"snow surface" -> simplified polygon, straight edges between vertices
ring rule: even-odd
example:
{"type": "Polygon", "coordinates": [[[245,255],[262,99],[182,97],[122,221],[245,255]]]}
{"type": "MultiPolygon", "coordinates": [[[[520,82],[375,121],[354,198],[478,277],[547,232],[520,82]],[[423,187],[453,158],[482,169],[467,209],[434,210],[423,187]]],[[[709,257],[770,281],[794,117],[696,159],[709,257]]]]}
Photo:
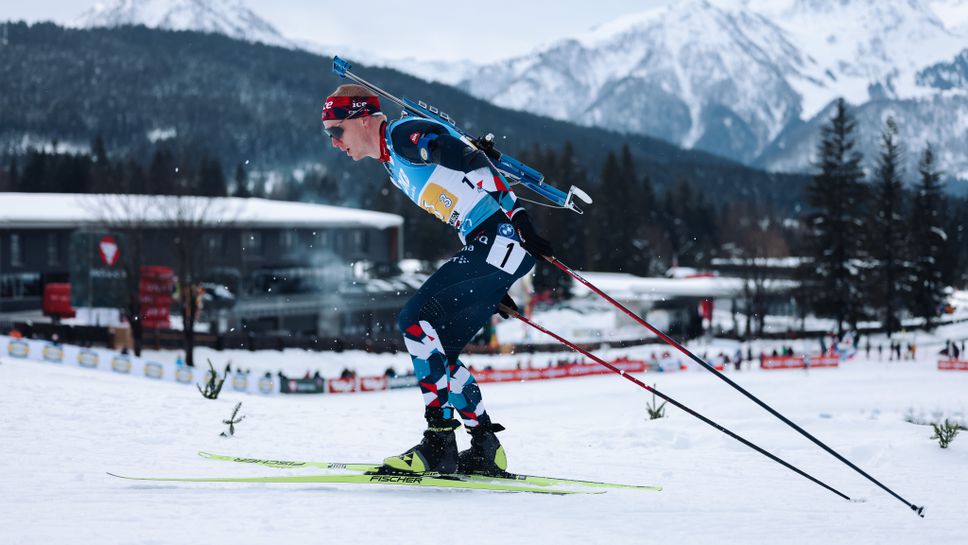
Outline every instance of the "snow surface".
{"type": "MultiPolygon", "coordinates": [[[[919,419],[966,418],[968,372],[937,372],[934,357],[942,339],[968,337],[968,326],[955,324],[931,336],[922,333],[918,361],[891,362],[856,359],[835,370],[731,372],[733,378],[909,500],[927,506],[927,518],[919,519],[898,501],[847,468],[704,371],[647,375],[642,379],[862,502],[849,503],[770,461],[680,411],[669,408],[667,418],[649,422],[644,411],[651,395],[616,376],[483,385],[485,401],[493,417],[508,428],[501,436],[514,471],[663,485],[663,492],[611,491],[603,495],[555,496],[340,485],[306,485],[130,483],[107,476],[104,471],[146,476],[243,476],[316,473],[312,470],[276,470],[203,460],[194,455],[199,450],[260,457],[346,461],[378,460],[415,444],[423,427],[420,395],[412,389],[367,394],[262,397],[224,392],[218,401],[204,400],[193,388],[3,357],[0,367],[0,476],[0,543],[9,544],[325,543],[414,543],[445,538],[467,543],[667,543],[772,544],[965,543],[964,507],[968,498],[968,439],[958,437],[946,451],[929,439],[931,428],[903,421],[908,413],[919,419]],[[232,439],[219,438],[222,422],[240,400],[245,418],[232,439]]],[[[383,367],[407,356],[345,354],[327,354],[350,366],[365,359],[383,367]]],[[[286,352],[292,366],[315,368],[322,354],[286,352]]],[[[239,353],[235,363],[255,367],[280,353],[239,353]]],[[[723,340],[695,350],[734,347],[723,340]]]]}

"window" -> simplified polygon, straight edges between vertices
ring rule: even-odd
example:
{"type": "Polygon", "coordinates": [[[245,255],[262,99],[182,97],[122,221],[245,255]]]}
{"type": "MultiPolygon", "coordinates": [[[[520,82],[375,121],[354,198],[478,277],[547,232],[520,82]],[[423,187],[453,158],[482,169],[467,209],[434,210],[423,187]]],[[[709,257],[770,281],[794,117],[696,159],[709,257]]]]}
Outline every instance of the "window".
{"type": "Polygon", "coordinates": [[[262,255],[263,250],[262,233],[251,231],[244,234],[242,247],[244,252],[250,255],[262,255]]]}
{"type": "Polygon", "coordinates": [[[208,233],[206,236],[206,247],[209,256],[224,256],[225,252],[224,235],[223,233],[208,233]]]}
{"type": "Polygon", "coordinates": [[[369,249],[369,233],[364,230],[353,230],[350,235],[350,252],[356,254],[367,253],[369,249]]]}
{"type": "Polygon", "coordinates": [[[317,237],[317,247],[323,249],[332,247],[332,237],[330,231],[326,230],[320,230],[315,233],[317,237]]]}
{"type": "Polygon", "coordinates": [[[47,264],[51,266],[58,265],[60,261],[60,253],[58,237],[56,233],[48,233],[47,238],[47,264]]]}
{"type": "Polygon", "coordinates": [[[21,239],[19,234],[10,234],[10,261],[12,266],[23,266],[23,250],[21,244],[21,239]]]}
{"type": "Polygon", "coordinates": [[[296,243],[296,235],[295,231],[291,230],[285,230],[280,232],[280,243],[284,251],[291,251],[295,247],[296,243]]]}
{"type": "Polygon", "coordinates": [[[30,297],[39,297],[43,294],[41,293],[40,273],[15,273],[0,275],[0,298],[7,299],[20,299],[30,297]]]}

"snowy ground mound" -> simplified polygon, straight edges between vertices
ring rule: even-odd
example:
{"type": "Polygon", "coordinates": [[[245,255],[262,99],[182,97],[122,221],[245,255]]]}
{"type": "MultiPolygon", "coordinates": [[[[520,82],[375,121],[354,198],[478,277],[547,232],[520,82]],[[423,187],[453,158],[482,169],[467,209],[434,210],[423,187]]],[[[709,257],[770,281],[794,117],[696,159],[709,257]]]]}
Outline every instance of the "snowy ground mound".
{"type": "MultiPolygon", "coordinates": [[[[414,543],[445,536],[469,543],[805,543],[964,543],[968,480],[968,439],[959,436],[946,451],[929,439],[931,428],[905,422],[905,415],[966,417],[968,373],[936,371],[933,346],[924,346],[917,361],[881,362],[858,358],[835,370],[739,372],[732,377],[911,501],[927,506],[927,519],[919,519],[898,502],[704,372],[649,374],[642,379],[864,503],[847,503],[678,410],[670,409],[667,418],[649,422],[645,409],[650,395],[616,376],[484,385],[484,399],[495,419],[509,428],[502,435],[513,471],[662,485],[663,492],[611,491],[604,495],[556,497],[482,492],[322,485],[134,484],[109,477],[104,472],[157,476],[248,476],[314,472],[241,466],[199,459],[196,450],[261,457],[374,462],[413,445],[422,430],[420,397],[414,389],[351,395],[262,397],[226,392],[216,401],[205,400],[191,388],[7,358],[0,363],[1,512],[0,544],[83,543],[414,543]],[[246,417],[231,440],[218,437],[238,400],[246,417]]],[[[250,353],[239,364],[252,366],[270,354],[250,353]]]]}

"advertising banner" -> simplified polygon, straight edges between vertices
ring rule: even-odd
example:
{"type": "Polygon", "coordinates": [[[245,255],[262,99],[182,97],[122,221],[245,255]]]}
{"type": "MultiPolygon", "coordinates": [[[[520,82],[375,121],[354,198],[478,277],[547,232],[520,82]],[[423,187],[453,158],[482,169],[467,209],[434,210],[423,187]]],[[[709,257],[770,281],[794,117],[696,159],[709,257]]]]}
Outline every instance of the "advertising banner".
{"type": "Polygon", "coordinates": [[[939,360],[937,366],[938,370],[949,370],[968,371],[968,361],[952,360],[946,360],[939,360]]]}
{"type": "MultiPolygon", "coordinates": [[[[510,382],[515,381],[538,380],[608,374],[613,372],[596,362],[589,364],[574,364],[538,369],[481,370],[475,370],[473,373],[479,383],[495,382],[510,382]]],[[[643,372],[647,369],[644,361],[626,360],[616,360],[610,363],[621,370],[630,373],[643,372]]]]}
{"type": "Polygon", "coordinates": [[[165,329],[170,327],[170,310],[172,302],[171,297],[174,277],[172,269],[168,267],[152,266],[143,266],[141,270],[139,289],[143,327],[153,329],[165,329]]]}
{"type": "MultiPolygon", "coordinates": [[[[74,345],[53,343],[45,340],[23,339],[0,335],[0,356],[49,364],[69,366],[144,379],[191,385],[206,380],[207,369],[195,369],[183,366],[178,366],[173,362],[161,362],[133,356],[106,349],[84,348],[74,345]]],[[[229,376],[223,390],[263,395],[279,393],[278,379],[272,376],[259,378],[255,375],[237,373],[229,376]]],[[[321,384],[317,390],[322,391],[321,384]]]]}
{"type": "Polygon", "coordinates": [[[840,359],[838,355],[813,355],[806,358],[799,356],[767,356],[763,358],[762,364],[762,368],[767,370],[784,369],[825,368],[835,368],[839,367],[840,359]]]}
{"type": "Polygon", "coordinates": [[[281,393],[288,394],[316,394],[325,393],[325,380],[321,378],[316,379],[311,378],[307,379],[288,379],[281,382],[281,393]]]}

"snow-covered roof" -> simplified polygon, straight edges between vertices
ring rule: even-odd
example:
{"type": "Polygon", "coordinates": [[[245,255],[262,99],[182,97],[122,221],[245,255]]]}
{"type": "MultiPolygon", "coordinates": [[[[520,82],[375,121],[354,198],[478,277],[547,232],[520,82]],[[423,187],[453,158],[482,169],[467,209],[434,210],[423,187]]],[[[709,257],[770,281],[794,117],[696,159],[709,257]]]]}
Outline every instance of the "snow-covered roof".
{"type": "Polygon", "coordinates": [[[149,224],[163,224],[179,209],[186,215],[203,215],[208,223],[224,223],[239,227],[366,227],[384,229],[403,225],[403,218],[397,215],[364,210],[308,203],[278,201],[254,198],[246,199],[231,197],[212,198],[135,195],[108,195],[37,193],[0,193],[0,227],[43,228],[94,225],[102,223],[107,219],[128,221],[138,218],[149,224]]]}
{"type": "MultiPolygon", "coordinates": [[[[616,299],[629,300],[661,300],[674,297],[700,297],[704,298],[733,297],[741,295],[743,291],[744,279],[727,277],[662,278],[656,277],[641,277],[624,273],[596,272],[581,272],[581,276],[600,289],[616,299]]],[[[794,288],[797,284],[787,280],[767,280],[764,285],[765,291],[777,291],[794,288]]],[[[572,292],[577,298],[590,294],[590,290],[576,281],[572,292]]]]}

